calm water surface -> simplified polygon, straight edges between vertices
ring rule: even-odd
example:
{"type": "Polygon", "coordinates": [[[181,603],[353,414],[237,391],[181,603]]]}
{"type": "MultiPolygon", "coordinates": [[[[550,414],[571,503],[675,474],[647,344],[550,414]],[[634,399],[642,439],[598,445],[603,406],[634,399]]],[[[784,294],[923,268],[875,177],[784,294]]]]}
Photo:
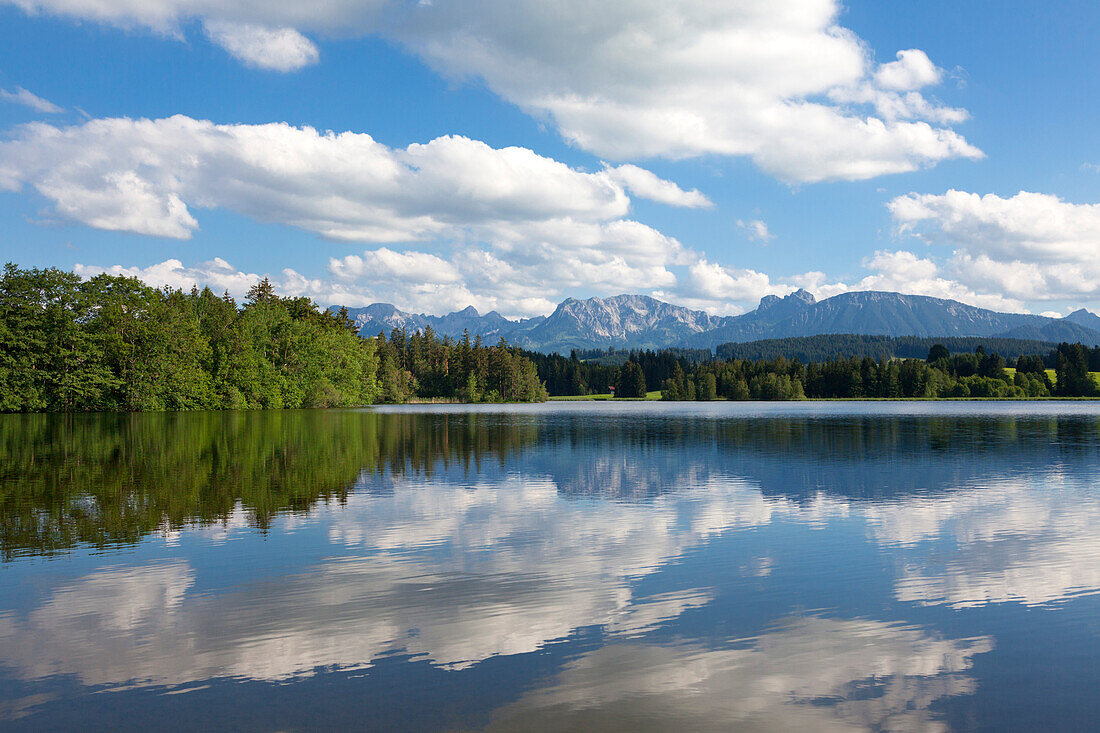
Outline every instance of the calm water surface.
{"type": "Polygon", "coordinates": [[[327,727],[390,730],[1084,730],[1100,717],[1100,406],[1094,403],[849,403],[664,405],[599,403],[501,407],[102,416],[0,416],[0,729],[288,730],[327,727]]]}

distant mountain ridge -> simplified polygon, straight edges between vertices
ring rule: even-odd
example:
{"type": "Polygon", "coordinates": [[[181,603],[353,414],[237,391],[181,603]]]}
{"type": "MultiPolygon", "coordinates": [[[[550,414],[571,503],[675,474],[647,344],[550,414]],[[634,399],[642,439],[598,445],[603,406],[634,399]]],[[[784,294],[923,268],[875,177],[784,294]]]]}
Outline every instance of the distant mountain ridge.
{"type": "Polygon", "coordinates": [[[669,304],[647,296],[635,295],[620,295],[604,299],[594,298],[583,300],[570,298],[562,302],[548,318],[522,335],[520,344],[537,350],[567,352],[572,349],[601,348],[609,346],[628,346],[632,348],[657,348],[682,344],[687,337],[713,331],[723,320],[703,312],[669,304]]]}
{"type": "Polygon", "coordinates": [[[765,296],[756,310],[737,316],[719,317],[641,295],[620,295],[607,298],[565,299],[550,316],[512,321],[494,311],[483,315],[472,307],[442,316],[406,313],[389,304],[376,303],[364,308],[347,309],[362,336],[372,336],[399,328],[417,332],[429,327],[439,336],[461,337],[464,332],[492,341],[502,338],[516,345],[536,351],[568,353],[571,349],[614,348],[658,348],[677,346],[715,349],[719,344],[830,334],[931,337],[997,337],[1047,342],[1078,341],[1091,345],[1100,344],[1100,317],[1083,309],[1062,318],[998,312],[945,299],[880,291],[849,292],[819,301],[804,289],[783,297],[765,296]]]}
{"type": "Polygon", "coordinates": [[[721,343],[744,342],[768,338],[781,338],[833,334],[936,337],[959,336],[1003,337],[1045,341],[1087,341],[1100,339],[1100,332],[1067,320],[1027,314],[1002,313],[940,298],[875,291],[860,291],[841,294],[822,301],[813,300],[812,295],[802,290],[782,298],[763,299],[760,309],[728,319],[715,331],[689,339],[688,345],[713,347],[721,343]]]}
{"type": "MultiPolygon", "coordinates": [[[[514,321],[505,318],[495,311],[482,315],[473,306],[442,316],[437,316],[404,312],[387,303],[377,303],[361,308],[348,308],[348,314],[362,336],[376,336],[379,332],[388,336],[393,329],[404,329],[410,332],[422,331],[430,326],[436,335],[457,338],[469,331],[471,338],[480,335],[483,340],[505,338],[511,342],[517,335],[546,320],[546,316],[514,321]]],[[[334,305],[330,310],[336,311],[340,308],[334,305]]]]}
{"type": "Polygon", "coordinates": [[[1100,331],[1100,315],[1094,314],[1087,310],[1082,308],[1066,316],[1063,320],[1077,324],[1093,330],[1100,331]]]}

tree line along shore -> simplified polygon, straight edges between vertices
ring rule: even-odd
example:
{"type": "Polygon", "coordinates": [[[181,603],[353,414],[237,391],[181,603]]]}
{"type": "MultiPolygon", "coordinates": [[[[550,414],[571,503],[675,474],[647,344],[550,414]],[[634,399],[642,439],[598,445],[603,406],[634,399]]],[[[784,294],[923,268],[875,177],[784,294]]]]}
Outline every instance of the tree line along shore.
{"type": "Polygon", "coordinates": [[[187,291],[152,288],[133,278],[103,274],[87,280],[58,269],[22,269],[8,263],[0,277],[0,412],[132,411],[331,407],[405,402],[415,398],[451,398],[464,401],[539,401],[547,396],[532,363],[506,344],[487,346],[476,340],[438,340],[430,332],[408,335],[397,331],[388,339],[359,337],[345,315],[321,310],[308,299],[279,297],[266,279],[254,286],[240,305],[227,294],[218,296],[208,288],[187,291]]]}
{"type": "Polygon", "coordinates": [[[478,337],[438,338],[429,328],[412,334],[396,328],[388,336],[360,337],[344,311],[324,311],[307,298],[279,297],[266,278],[252,287],[242,303],[207,289],[155,289],[131,277],[102,274],[89,279],[56,268],[22,269],[9,262],[0,275],[0,412],[134,411],[340,407],[415,401],[532,402],[554,397],[613,393],[620,398],[643,398],[659,390],[665,400],[786,400],[812,398],[1003,398],[1090,397],[1099,395],[1100,348],[1064,343],[1046,353],[1006,359],[979,346],[974,353],[954,353],[935,343],[925,359],[835,357],[807,363],[782,356],[768,359],[720,359],[698,350],[673,349],[562,355],[523,351],[504,342],[485,346],[478,337]]]}
{"type": "MultiPolygon", "coordinates": [[[[1100,397],[1100,349],[1064,343],[1044,354],[1022,355],[1009,361],[979,345],[973,353],[951,353],[944,345],[933,343],[925,358],[836,357],[809,363],[781,356],[762,360],[701,358],[696,354],[671,351],[635,351],[619,353],[621,364],[609,363],[612,353],[563,356],[528,354],[539,366],[539,377],[545,381],[551,396],[603,394],[642,399],[659,391],[661,399],[675,401],[841,399],[1027,399],[1100,397]]],[[[834,337],[821,336],[821,342],[834,337]]]]}

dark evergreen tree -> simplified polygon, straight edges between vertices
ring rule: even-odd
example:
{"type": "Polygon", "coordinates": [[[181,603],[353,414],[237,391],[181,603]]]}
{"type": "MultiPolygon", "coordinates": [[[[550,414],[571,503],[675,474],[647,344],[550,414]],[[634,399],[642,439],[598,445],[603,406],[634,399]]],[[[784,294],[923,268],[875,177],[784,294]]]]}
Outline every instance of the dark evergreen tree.
{"type": "Polygon", "coordinates": [[[616,397],[631,398],[644,398],[647,394],[646,378],[641,366],[636,362],[632,360],[625,363],[620,371],[620,375],[615,395],[616,397]]]}
{"type": "Polygon", "coordinates": [[[1089,359],[1087,349],[1080,344],[1061,343],[1057,349],[1055,390],[1057,395],[1068,397],[1091,396],[1096,392],[1096,386],[1088,373],[1089,359]]]}
{"type": "Polygon", "coordinates": [[[941,359],[945,359],[950,357],[950,353],[944,345],[937,343],[930,348],[926,361],[930,363],[933,363],[941,359]]]}

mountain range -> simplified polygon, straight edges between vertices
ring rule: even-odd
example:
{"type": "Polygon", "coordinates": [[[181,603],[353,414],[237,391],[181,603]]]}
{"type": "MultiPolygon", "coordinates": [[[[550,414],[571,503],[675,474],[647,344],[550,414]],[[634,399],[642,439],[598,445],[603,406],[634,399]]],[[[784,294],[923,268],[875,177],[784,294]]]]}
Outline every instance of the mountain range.
{"type": "Polygon", "coordinates": [[[720,317],[640,295],[621,295],[607,298],[565,299],[551,315],[513,321],[494,311],[482,315],[472,307],[442,316],[406,313],[389,304],[378,303],[362,308],[347,309],[361,335],[370,336],[400,328],[413,332],[429,327],[439,336],[461,337],[465,331],[488,342],[503,338],[513,344],[536,351],[568,353],[571,349],[692,347],[712,349],[721,344],[826,334],[845,334],[934,337],[963,336],[1015,338],[1055,342],[1066,341],[1100,345],[1100,316],[1083,309],[1062,318],[997,312],[946,299],[879,291],[849,292],[819,301],[804,289],[783,297],[765,296],[755,310],[741,315],[720,317]]]}

